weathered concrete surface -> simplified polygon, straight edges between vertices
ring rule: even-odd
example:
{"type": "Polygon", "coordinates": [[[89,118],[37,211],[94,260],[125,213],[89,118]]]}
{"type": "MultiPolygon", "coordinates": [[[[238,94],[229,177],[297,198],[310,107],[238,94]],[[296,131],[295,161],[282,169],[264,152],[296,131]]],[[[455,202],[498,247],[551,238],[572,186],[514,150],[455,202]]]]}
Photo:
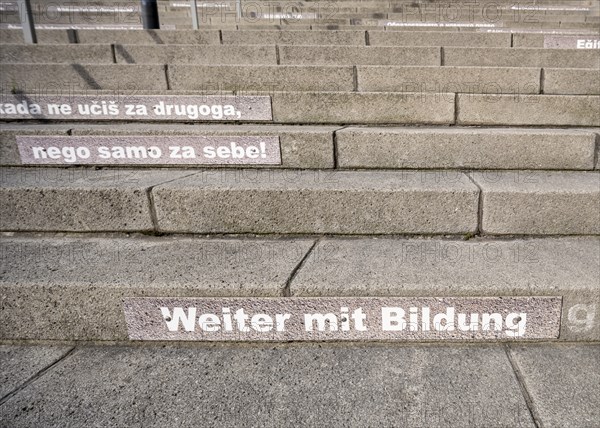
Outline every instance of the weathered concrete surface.
{"type": "Polygon", "coordinates": [[[370,128],[349,127],[336,132],[338,166],[349,168],[458,168],[491,169],[577,169],[592,170],[594,166],[596,135],[592,132],[563,130],[494,128],[400,128],[370,128]]]}
{"type": "Polygon", "coordinates": [[[562,69],[544,68],[544,94],[563,94],[586,95],[600,95],[600,53],[599,55],[599,68],[595,70],[587,69],[562,69]]]}
{"type": "MultiPolygon", "coordinates": [[[[39,44],[65,44],[70,43],[67,30],[58,30],[36,29],[36,36],[39,44]]],[[[0,41],[4,44],[24,43],[23,32],[21,29],[0,29],[0,41]]]]}
{"type": "Polygon", "coordinates": [[[578,172],[512,171],[502,172],[491,171],[473,173],[472,178],[482,190],[482,232],[492,234],[561,235],[580,234],[587,235],[600,234],[600,174],[596,172],[578,172]]]}
{"type": "Polygon", "coordinates": [[[273,170],[263,169],[228,171],[207,169],[193,176],[155,187],[152,192],[160,230],[164,232],[189,233],[328,233],[351,234],[444,233],[465,233],[473,231],[476,226],[478,190],[463,173],[457,172],[446,175],[442,172],[426,173],[414,171],[365,171],[359,172],[315,170],[273,170]]]}
{"type": "Polygon", "coordinates": [[[95,30],[78,30],[77,33],[79,43],[108,43],[131,44],[193,44],[197,45],[216,44],[220,44],[218,30],[139,30],[117,31],[95,30]]]}
{"type": "Polygon", "coordinates": [[[458,94],[458,108],[457,123],[463,125],[506,125],[557,126],[600,126],[600,96],[550,95],[496,95],[458,94]]]}
{"type": "Polygon", "coordinates": [[[597,150],[596,155],[596,161],[595,170],[600,170],[600,129],[597,129],[595,130],[596,134],[597,150]]]}
{"type": "Polygon", "coordinates": [[[11,393],[30,379],[65,355],[72,348],[67,346],[18,346],[0,345],[0,399],[4,398],[7,394],[11,393]]]}
{"type": "Polygon", "coordinates": [[[374,93],[292,92],[281,93],[275,92],[272,98],[274,122],[288,123],[387,124],[393,123],[412,124],[450,124],[454,122],[454,94],[402,93],[374,93]]]}
{"type": "Polygon", "coordinates": [[[0,85],[5,88],[33,88],[34,92],[36,88],[59,88],[65,92],[87,89],[109,89],[146,90],[163,91],[167,90],[167,85],[164,65],[83,64],[3,64],[0,80],[0,85]]]}
{"type": "Polygon", "coordinates": [[[193,64],[216,65],[234,64],[243,65],[254,64],[258,65],[277,64],[275,46],[232,46],[210,45],[124,45],[116,44],[115,49],[115,56],[118,63],[136,64],[145,63],[176,64],[193,64]]]}
{"type": "Polygon", "coordinates": [[[454,33],[430,31],[410,32],[399,32],[369,31],[369,44],[373,46],[462,46],[485,47],[511,47],[511,34],[464,33],[454,33]]]}
{"type": "Polygon", "coordinates": [[[319,347],[308,346],[252,347],[82,347],[43,377],[0,407],[0,417],[11,421],[14,428],[34,425],[53,426],[104,426],[167,425],[173,423],[173,415],[177,415],[177,423],[183,426],[259,426],[263,427],[340,425],[353,427],[398,425],[405,426],[468,426],[473,427],[506,426],[534,427],[518,384],[504,350],[500,347],[438,346],[404,347],[383,346],[343,347],[323,345],[319,347]]]}
{"type": "Polygon", "coordinates": [[[408,92],[469,93],[500,94],[505,93],[538,94],[540,90],[540,68],[507,68],[499,67],[495,68],[473,67],[416,67],[358,66],[357,70],[359,91],[372,92],[408,92]]]}
{"type": "Polygon", "coordinates": [[[365,46],[365,31],[338,31],[334,30],[296,31],[269,31],[237,30],[233,31],[229,30],[222,30],[222,41],[224,45],[272,44],[301,45],[354,45],[365,46]]]}
{"type": "Polygon", "coordinates": [[[193,172],[182,170],[140,170],[122,169],[116,170],[33,168],[1,168],[0,173],[0,193],[3,202],[0,206],[0,230],[13,231],[148,231],[153,229],[149,200],[146,191],[151,186],[188,175],[193,172]]]}
{"type": "MultiPolygon", "coordinates": [[[[289,168],[332,168],[334,164],[333,155],[333,132],[340,127],[324,126],[309,126],[263,125],[183,125],[179,124],[167,125],[148,124],[144,125],[128,124],[115,127],[108,125],[79,125],[71,126],[72,135],[154,135],[158,136],[185,135],[252,136],[279,136],[280,140],[282,159],[282,167],[289,168]]],[[[0,143],[2,140],[2,132],[0,132],[0,143]]]]}
{"type": "Polygon", "coordinates": [[[573,345],[553,346],[549,345],[531,346],[511,346],[511,353],[523,377],[525,385],[532,399],[535,414],[544,427],[568,428],[591,427],[596,425],[600,419],[600,373],[598,369],[600,365],[600,344],[591,344],[589,345],[573,345]]]}
{"type": "Polygon", "coordinates": [[[93,64],[104,63],[109,64],[113,63],[113,59],[110,45],[81,45],[75,44],[46,46],[41,45],[6,44],[2,43],[0,46],[0,61],[3,65],[10,63],[74,63],[93,64]]]}
{"type": "Polygon", "coordinates": [[[406,66],[410,65],[419,66],[437,66],[441,65],[440,49],[436,47],[384,47],[362,46],[307,46],[281,45],[279,49],[280,63],[285,65],[385,65],[406,66]]]}
{"type": "Polygon", "coordinates": [[[11,165],[20,165],[20,158],[16,143],[16,135],[67,135],[68,131],[71,127],[70,125],[56,124],[35,125],[2,123],[0,127],[0,165],[4,166],[11,165]]]}
{"type": "Polygon", "coordinates": [[[493,67],[544,67],[567,68],[598,68],[598,53],[592,50],[537,49],[533,48],[485,48],[463,47],[449,47],[444,49],[444,65],[449,66],[470,66],[493,67]]]}
{"type": "Polygon", "coordinates": [[[4,238],[0,243],[3,257],[0,284],[2,322],[0,326],[0,339],[74,340],[125,340],[127,336],[122,304],[123,297],[166,296],[281,296],[287,280],[312,244],[312,240],[234,240],[174,238],[4,238]]]}
{"type": "Polygon", "coordinates": [[[560,340],[600,340],[600,334],[600,256],[600,237],[583,238],[553,238],[504,240],[480,239],[465,241],[437,239],[323,239],[311,253],[291,283],[291,295],[296,296],[544,296],[555,295],[564,296],[560,340]]]}
{"type": "Polygon", "coordinates": [[[216,87],[226,90],[249,91],[344,91],[351,92],[354,88],[354,81],[353,68],[349,66],[340,67],[328,66],[283,66],[279,65],[267,66],[241,66],[237,65],[223,66],[175,65],[170,65],[168,70],[170,86],[176,90],[196,90],[211,87],[216,87]]]}

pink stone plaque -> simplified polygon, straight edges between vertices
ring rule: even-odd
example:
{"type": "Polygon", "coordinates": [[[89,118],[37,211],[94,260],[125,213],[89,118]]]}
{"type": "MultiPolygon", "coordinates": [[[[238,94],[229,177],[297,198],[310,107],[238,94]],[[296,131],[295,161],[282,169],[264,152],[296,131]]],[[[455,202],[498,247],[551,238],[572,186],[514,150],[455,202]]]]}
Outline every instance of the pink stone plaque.
{"type": "Polygon", "coordinates": [[[234,341],[363,341],[367,340],[390,341],[433,340],[506,340],[557,339],[559,334],[562,298],[558,297],[498,297],[330,298],[158,298],[125,298],[124,309],[130,340],[234,341]]]}
{"type": "Polygon", "coordinates": [[[279,137],[275,136],[41,136],[17,136],[16,139],[22,164],[66,165],[277,165],[281,164],[281,157],[279,137]]]}
{"type": "Polygon", "coordinates": [[[38,119],[69,120],[154,121],[216,122],[239,121],[272,121],[271,96],[200,95],[196,96],[172,95],[87,95],[39,96],[23,94],[2,94],[0,102],[0,119],[38,119]]]}

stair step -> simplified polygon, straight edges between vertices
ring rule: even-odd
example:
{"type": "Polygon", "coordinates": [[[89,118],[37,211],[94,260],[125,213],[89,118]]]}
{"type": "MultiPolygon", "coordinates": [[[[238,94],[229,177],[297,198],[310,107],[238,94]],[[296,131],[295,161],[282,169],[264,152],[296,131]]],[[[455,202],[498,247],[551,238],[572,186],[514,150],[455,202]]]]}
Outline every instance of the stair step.
{"type": "MultiPolygon", "coordinates": [[[[551,95],[402,92],[309,92],[310,86],[324,83],[310,81],[307,68],[273,70],[274,76],[281,79],[287,70],[295,75],[297,86],[306,92],[280,92],[274,88],[263,91],[244,90],[242,86],[235,96],[229,96],[232,88],[219,88],[219,84],[199,86],[198,91],[164,91],[167,81],[163,65],[103,65],[81,66],[9,64],[3,67],[2,86],[25,94],[3,94],[2,112],[4,120],[12,119],[95,120],[161,122],[260,122],[270,121],[283,124],[374,124],[428,125],[552,126],[600,127],[600,96],[586,95],[551,95]],[[158,114],[152,109],[161,102],[179,105],[221,109],[221,113],[189,114],[184,111],[158,114]],[[118,114],[101,113],[92,115],[80,112],[78,104],[105,103],[116,102],[118,114]],[[124,105],[145,105],[147,114],[132,115],[124,105]],[[57,78],[49,93],[36,93],[36,89],[47,87],[48,75],[57,78]],[[66,104],[71,113],[60,113],[56,103],[66,104]],[[16,109],[26,101],[29,106],[37,104],[36,110],[16,109]],[[28,81],[15,81],[21,73],[28,73],[28,81]],[[165,94],[149,96],[141,88],[165,94]],[[111,89],[116,92],[101,93],[101,89],[111,89]],[[232,106],[227,114],[225,106],[232,106]],[[55,87],[58,93],[52,96],[55,87]],[[66,93],[61,89],[70,88],[66,93]]],[[[349,68],[339,67],[330,69],[337,71],[340,84],[345,87],[349,83],[343,80],[352,74],[349,68]]],[[[330,80],[332,87],[323,89],[335,90],[335,83],[330,80]]]]}
{"type": "Polygon", "coordinates": [[[463,125],[505,125],[554,126],[600,126],[600,96],[554,95],[500,95],[458,94],[457,123],[463,125]]]}
{"type": "Polygon", "coordinates": [[[0,46],[0,61],[3,66],[10,63],[64,63],[69,64],[78,63],[109,64],[113,63],[113,56],[109,45],[54,44],[50,49],[45,45],[8,44],[3,42],[0,46]]]}
{"type": "Polygon", "coordinates": [[[365,46],[365,31],[359,31],[316,30],[312,31],[270,31],[222,30],[222,42],[224,45],[263,44],[284,44],[288,45],[292,44],[305,45],[354,45],[365,46]]]}
{"type": "Polygon", "coordinates": [[[468,47],[444,47],[444,65],[449,66],[509,67],[540,67],[563,68],[583,68],[598,69],[599,52],[592,50],[554,49],[522,48],[490,48],[468,47]]]}
{"type": "Polygon", "coordinates": [[[562,298],[560,340],[599,340],[600,325],[592,310],[598,303],[598,284],[600,239],[596,238],[553,238],[521,240],[498,240],[476,239],[470,241],[439,239],[323,239],[310,251],[314,241],[305,239],[213,239],[174,237],[38,237],[16,236],[2,238],[3,272],[0,282],[4,320],[1,339],[62,340],[125,340],[127,336],[122,299],[136,297],[280,297],[277,301],[284,305],[287,291],[296,297],[456,297],[556,296],[562,298]]]}
{"type": "MultiPolygon", "coordinates": [[[[551,35],[543,34],[526,34],[528,33],[518,34],[518,33],[513,35],[513,46],[520,48],[540,48],[544,47],[545,41],[551,35]]],[[[597,34],[575,34],[563,35],[570,38],[586,40],[597,38],[597,34]]],[[[576,48],[576,41],[575,46],[576,48]]]]}
{"type": "Polygon", "coordinates": [[[365,172],[303,171],[264,170],[228,172],[223,170],[204,172],[186,179],[158,186],[153,190],[160,230],[166,232],[218,233],[319,233],[358,234],[399,233],[468,233],[476,227],[477,188],[463,175],[457,174],[452,182],[441,182],[434,179],[424,182],[422,174],[414,172],[365,172]]]}
{"type": "Polygon", "coordinates": [[[208,45],[216,45],[220,44],[219,33],[217,30],[152,30],[148,31],[144,30],[118,31],[94,30],[77,30],[78,43],[87,44],[92,43],[96,44],[101,43],[117,43],[140,44],[168,44],[166,45],[179,44],[208,45]]]}
{"type": "Polygon", "coordinates": [[[2,64],[2,76],[0,76],[0,84],[4,91],[21,89],[25,91],[36,92],[36,88],[44,88],[38,93],[45,93],[53,90],[63,94],[89,89],[114,89],[124,91],[134,92],[141,89],[157,91],[164,91],[168,90],[165,72],[165,66],[161,64],[129,65],[117,64],[2,64]]]}
{"type": "Polygon", "coordinates": [[[511,45],[511,38],[510,34],[461,33],[433,32],[421,32],[417,33],[409,32],[391,32],[369,31],[369,44],[373,46],[467,46],[490,47],[504,47],[509,48],[511,45]]]}
{"type": "Polygon", "coordinates": [[[543,72],[544,74],[543,92],[546,94],[563,94],[586,95],[600,95],[600,69],[592,70],[574,69],[570,68],[561,69],[545,68],[543,72]]]}
{"type": "Polygon", "coordinates": [[[336,132],[338,166],[342,168],[453,168],[504,169],[594,170],[595,148],[597,135],[590,131],[547,129],[477,128],[418,128],[396,127],[348,127],[336,132]]]}
{"type": "MultiPolygon", "coordinates": [[[[365,92],[429,92],[446,93],[451,92],[478,93],[540,94],[540,69],[536,68],[472,67],[419,67],[357,66],[357,75],[358,91],[365,92]]],[[[571,70],[572,74],[586,83],[588,75],[593,73],[586,73],[583,78],[579,78],[577,70],[571,70]]],[[[572,89],[569,85],[553,87],[556,92],[572,89]]]]}
{"type": "Polygon", "coordinates": [[[364,171],[248,169],[212,169],[192,170],[126,169],[110,170],[27,168],[3,168],[1,190],[4,197],[1,228],[8,231],[150,231],[180,233],[339,234],[470,234],[480,228],[485,234],[551,235],[600,234],[598,213],[600,173],[595,172],[493,171],[472,173],[470,178],[458,171],[421,170],[364,171]],[[478,227],[478,188],[482,189],[481,223],[478,227]]]}
{"type": "Polygon", "coordinates": [[[123,238],[65,238],[21,239],[3,238],[0,242],[3,258],[3,274],[1,279],[3,324],[2,339],[30,338],[60,340],[119,340],[127,338],[123,317],[122,298],[140,296],[281,296],[289,275],[313,244],[311,240],[211,240],[192,238],[140,238],[131,239],[123,238]],[[24,315],[32,318],[15,330],[13,324],[23,320],[24,315]],[[40,282],[45,275],[47,281],[40,282]],[[26,259],[29,266],[22,264],[26,259]]]}
{"type": "Polygon", "coordinates": [[[482,125],[501,126],[505,125],[520,126],[600,126],[600,97],[596,96],[496,94],[458,94],[456,108],[457,117],[455,122],[455,104],[451,93],[378,93],[292,92],[272,94],[273,115],[275,122],[290,123],[389,124],[433,124],[482,125]],[[311,106],[310,111],[305,106],[311,106]]]}
{"type": "Polygon", "coordinates": [[[143,45],[115,45],[115,55],[117,63],[134,64],[154,63],[175,64],[190,63],[194,64],[217,65],[233,64],[240,65],[277,65],[276,49],[274,45],[243,45],[238,46],[232,45],[203,45],[199,46],[189,45],[143,45]]]}
{"type": "Polygon", "coordinates": [[[580,172],[548,172],[538,171],[530,173],[523,171],[515,172],[489,172],[473,173],[470,177],[483,189],[481,229],[483,233],[498,234],[593,234],[600,235],[600,174],[580,172]]]}
{"type": "Polygon", "coordinates": [[[283,66],[279,65],[269,66],[213,66],[181,65],[175,64],[169,66],[168,74],[170,87],[175,90],[202,90],[209,87],[214,87],[226,90],[253,91],[338,91],[353,92],[355,84],[353,66],[283,66]]]}
{"type": "Polygon", "coordinates": [[[450,180],[442,180],[434,173],[426,175],[411,171],[391,172],[341,172],[322,170],[174,170],[61,170],[12,168],[3,170],[1,191],[3,196],[1,230],[42,231],[147,231],[153,229],[153,221],[160,232],[203,233],[339,233],[343,234],[436,233],[472,233],[476,230],[478,190],[465,175],[456,172],[450,180]],[[188,180],[176,180],[191,174],[188,180]]]}
{"type": "MultiPolygon", "coordinates": [[[[81,137],[110,136],[114,137],[113,145],[119,145],[119,136],[140,136],[140,146],[146,136],[170,137],[175,136],[250,136],[257,137],[272,136],[279,137],[281,150],[282,168],[334,168],[334,146],[336,151],[337,164],[340,168],[411,169],[449,169],[464,168],[469,169],[594,170],[596,143],[600,130],[530,129],[498,128],[476,128],[349,127],[269,125],[197,125],[123,124],[119,126],[80,124],[46,125],[8,124],[3,125],[0,131],[0,163],[4,166],[19,166],[21,161],[15,136],[35,136],[45,135],[63,137],[59,145],[82,145],[81,137]],[[336,136],[335,146],[333,134],[335,130],[336,136]]],[[[58,161],[57,165],[77,165],[78,161],[68,164],[58,161]]],[[[136,165],[144,165],[143,161],[136,160],[136,165]]],[[[95,164],[102,165],[97,159],[95,164]]]]}
{"type": "Polygon", "coordinates": [[[0,226],[1,230],[108,231],[114,230],[129,231],[150,231],[154,228],[147,191],[154,185],[184,176],[193,172],[181,170],[155,170],[151,171],[127,170],[102,170],[80,169],[75,170],[55,169],[11,169],[0,169],[1,192],[6,198],[0,209],[0,226]]]}
{"type": "Polygon", "coordinates": [[[557,238],[502,240],[478,239],[463,241],[432,239],[326,239],[320,240],[290,284],[291,295],[299,297],[353,296],[421,296],[425,294],[433,296],[500,296],[555,295],[563,297],[563,307],[560,340],[575,340],[582,338],[597,340],[600,336],[600,323],[596,317],[594,308],[600,301],[598,278],[600,274],[600,238],[557,238]]]}
{"type": "MultiPolygon", "coordinates": [[[[340,127],[322,126],[250,125],[194,125],[122,124],[117,127],[110,125],[92,125],[80,124],[46,125],[3,124],[0,130],[0,164],[4,166],[9,165],[22,165],[16,141],[16,136],[37,135],[48,135],[65,137],[61,144],[78,141],[77,145],[81,144],[80,137],[112,136],[114,145],[120,145],[119,136],[140,136],[139,145],[148,144],[144,137],[155,136],[167,139],[176,136],[221,137],[226,136],[279,137],[282,167],[289,168],[325,169],[334,167],[333,146],[333,132],[340,127]]],[[[134,165],[143,165],[139,159],[134,165]]]]}

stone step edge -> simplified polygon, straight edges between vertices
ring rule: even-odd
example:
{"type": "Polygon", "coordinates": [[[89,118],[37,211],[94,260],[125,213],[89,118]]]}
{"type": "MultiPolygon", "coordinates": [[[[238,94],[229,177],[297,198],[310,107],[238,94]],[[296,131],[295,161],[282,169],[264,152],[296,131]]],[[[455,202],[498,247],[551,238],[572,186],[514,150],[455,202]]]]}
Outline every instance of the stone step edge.
{"type": "MultiPolygon", "coordinates": [[[[135,136],[151,138],[209,136],[279,136],[282,158],[281,168],[354,170],[371,169],[443,169],[461,170],[524,169],[547,170],[590,170],[598,169],[594,155],[599,150],[600,129],[529,128],[459,127],[435,127],[321,126],[265,124],[253,125],[209,124],[203,125],[121,124],[118,128],[108,125],[77,123],[51,124],[47,125],[9,122],[0,126],[0,149],[4,155],[0,163],[4,166],[35,166],[21,163],[16,141],[18,136],[64,138],[63,144],[97,137],[118,139],[123,136],[135,136]],[[467,140],[473,138],[484,145],[486,138],[501,138],[506,142],[508,137],[521,138],[520,143],[510,144],[511,150],[519,150],[529,161],[521,163],[505,158],[492,162],[456,162],[443,165],[428,157],[436,152],[434,146],[425,145],[419,150],[421,143],[411,142],[409,146],[420,151],[402,162],[397,162],[389,157],[403,159],[400,152],[404,139],[419,138],[426,135],[452,139],[455,148],[469,147],[467,140]],[[540,154],[529,156],[528,141],[537,146],[540,151],[544,146],[548,152],[556,153],[558,139],[552,144],[536,145],[549,136],[569,139],[572,144],[559,148],[561,162],[553,162],[550,155],[545,157],[540,154]],[[374,139],[380,137],[384,139],[375,146],[374,139]],[[373,149],[380,157],[371,157],[373,149]],[[464,145],[455,140],[465,138],[464,145]],[[426,158],[433,164],[424,164],[426,158]]],[[[150,163],[130,165],[113,164],[109,162],[102,166],[110,168],[159,167],[150,163]]],[[[491,156],[498,153],[494,148],[483,145],[481,151],[491,156]]],[[[81,166],[76,163],[71,164],[39,165],[40,166],[59,167],[81,166]]],[[[209,165],[188,165],[194,168],[204,168],[209,165]]],[[[160,167],[176,167],[180,165],[165,164],[160,167]]],[[[241,165],[224,165],[219,166],[237,168],[241,165]]],[[[255,165],[262,168],[269,165],[255,165]]]]}
{"type": "Polygon", "coordinates": [[[299,296],[316,298],[393,297],[515,297],[554,296],[562,298],[560,341],[599,340],[600,326],[594,309],[598,304],[598,285],[592,281],[599,267],[593,249],[600,248],[599,238],[561,238],[518,240],[484,240],[466,241],[431,239],[294,239],[290,240],[166,238],[109,238],[23,237],[2,238],[0,242],[4,273],[0,281],[3,322],[0,331],[0,340],[127,340],[122,303],[124,298],[141,297],[245,297],[249,298],[299,296]],[[357,275],[345,291],[332,278],[361,256],[372,267],[367,271],[355,266],[348,274],[357,275]],[[422,278],[404,291],[397,275],[397,254],[404,254],[404,275],[422,278]],[[373,278],[371,272],[380,273],[380,284],[371,285],[373,278]],[[570,282],[561,281],[566,274],[571,276],[570,282]],[[363,283],[362,291],[352,288],[363,283]]]}
{"type": "Polygon", "coordinates": [[[117,169],[113,170],[20,168],[0,169],[3,184],[0,188],[7,202],[2,209],[2,230],[8,231],[193,233],[214,234],[248,233],[253,234],[412,235],[582,235],[600,234],[596,220],[595,201],[600,196],[598,172],[493,171],[464,172],[449,170],[345,171],[329,170],[241,169],[208,168],[200,170],[178,169],[117,169]],[[248,201],[240,205],[239,196],[249,194],[275,209],[305,214],[307,219],[294,221],[285,215],[272,215],[262,207],[246,213],[248,201]],[[341,203],[362,204],[358,198],[366,194],[377,208],[368,204],[356,212],[341,203]],[[429,208],[417,215],[419,203],[426,200],[429,208]],[[17,207],[30,213],[26,218],[19,216],[17,207]],[[38,192],[53,196],[40,201],[38,192]],[[207,192],[218,200],[208,200],[203,197],[207,192]],[[299,200],[286,200],[292,194],[299,200]],[[226,221],[229,215],[235,222],[226,221]],[[70,210],[74,203],[79,208],[70,210]]]}

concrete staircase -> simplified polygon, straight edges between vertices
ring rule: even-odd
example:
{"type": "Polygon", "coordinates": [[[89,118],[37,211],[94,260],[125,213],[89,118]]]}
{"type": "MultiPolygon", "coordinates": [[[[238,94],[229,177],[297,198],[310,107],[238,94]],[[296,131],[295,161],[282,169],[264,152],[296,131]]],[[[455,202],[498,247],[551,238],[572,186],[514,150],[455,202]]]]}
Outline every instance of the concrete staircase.
{"type": "MultiPolygon", "coordinates": [[[[376,368],[392,360],[453,385],[451,393],[490,411],[456,415],[444,408],[409,407],[404,426],[595,426],[598,394],[589,392],[585,401],[572,398],[573,413],[552,411],[573,388],[593,389],[594,374],[576,384],[558,383],[552,389],[558,396],[546,396],[540,379],[557,372],[556,362],[573,358],[575,371],[594,372],[600,335],[600,24],[597,1],[538,0],[525,4],[496,0],[493,10],[485,3],[450,19],[443,2],[367,1],[256,3],[237,19],[233,2],[198,3],[203,29],[192,31],[187,2],[159,2],[163,30],[126,30],[138,4],[70,2],[52,16],[42,1],[36,5],[40,45],[24,45],[12,4],[0,2],[0,122],[0,333],[7,367],[19,367],[26,375],[8,379],[0,401],[0,414],[9,426],[63,425],[135,426],[141,411],[134,402],[122,405],[137,415],[84,414],[78,404],[73,418],[54,417],[46,409],[73,406],[77,382],[52,398],[42,398],[55,383],[50,376],[89,376],[88,385],[100,395],[108,394],[96,380],[106,372],[114,385],[151,367],[176,367],[204,352],[207,366],[228,364],[246,373],[255,359],[271,375],[213,378],[209,371],[193,374],[203,382],[241,386],[270,381],[274,368],[295,367],[281,377],[301,396],[312,390],[330,366],[349,374],[347,365],[376,367],[347,376],[369,380],[364,390],[348,395],[347,403],[376,402],[372,395],[387,377],[376,368]],[[483,335],[376,337],[346,336],[260,337],[258,341],[339,340],[413,341],[452,340],[455,346],[416,344],[414,349],[378,344],[325,348],[250,348],[129,347],[139,332],[129,310],[147,297],[162,302],[244,302],[255,307],[312,306],[393,301],[464,301],[476,309],[500,298],[532,310],[529,320],[540,336],[483,335]],[[455,366],[461,382],[417,362],[431,359],[444,366],[446,353],[503,368],[492,386],[513,399],[509,413],[480,399],[486,390],[460,387],[472,371],[487,379],[491,375],[477,366],[455,366]],[[41,363],[21,369],[23,355],[35,348],[41,363]],[[120,347],[91,346],[95,341],[120,342],[120,347]],[[543,370],[534,361],[556,354],[543,370]],[[158,113],[158,103],[184,107],[158,113]],[[28,402],[39,403],[44,410],[23,411],[28,402]],[[196,147],[195,156],[184,157],[185,147],[196,147]],[[471,347],[465,341],[492,342],[471,347]]],[[[221,409],[194,416],[208,426],[226,424],[276,427],[290,422],[320,427],[334,419],[344,426],[386,426],[397,413],[383,406],[346,419],[328,413],[329,400],[301,404],[321,409],[312,416],[276,413],[266,418],[221,409]]],[[[436,395],[433,384],[401,391],[423,404],[436,395]]],[[[239,397],[209,400],[216,409],[248,402],[239,397]]]]}
{"type": "MultiPolygon", "coordinates": [[[[2,30],[2,99],[0,218],[3,232],[2,308],[4,316],[2,339],[41,339],[115,340],[127,338],[119,298],[143,296],[465,296],[558,296],[564,298],[560,340],[599,339],[600,325],[593,309],[599,305],[600,195],[598,152],[600,128],[600,57],[598,49],[555,49],[547,43],[552,37],[583,38],[594,43],[594,37],[521,32],[419,31],[366,30],[357,24],[353,30],[231,29],[225,25],[221,29],[140,31],[76,29],[42,30],[40,45],[22,45],[19,30],[2,30]],[[233,160],[235,143],[213,162],[152,158],[146,145],[217,139],[272,139],[282,160],[249,162],[233,160]],[[72,261],[47,259],[82,245],[103,256],[102,247],[131,247],[131,254],[99,276],[103,257],[72,261]],[[444,258],[415,257],[405,266],[393,255],[407,246],[443,248],[449,242],[460,254],[446,271],[444,258]],[[198,109],[177,114],[136,114],[132,106],[155,104],[162,97],[171,103],[207,103],[198,109]],[[107,145],[112,151],[134,144],[144,150],[131,156],[77,157],[76,148],[107,145]],[[209,256],[208,269],[174,248],[185,242],[190,254],[221,242],[224,248],[209,256]],[[247,252],[245,248],[262,248],[249,269],[244,259],[216,269],[221,256],[247,252]],[[494,269],[465,255],[490,247],[501,254],[494,269]],[[147,278],[146,266],[129,275],[130,258],[143,251],[143,265],[158,267],[161,280],[147,278]],[[97,106],[119,105],[119,114],[86,114],[76,107],[85,101],[97,106]],[[215,115],[214,106],[250,103],[234,116],[215,115]],[[97,315],[84,321],[73,301],[93,302],[97,315]],[[325,273],[313,257],[324,247],[334,248],[325,273]],[[280,261],[282,242],[299,249],[280,261]],[[26,153],[41,143],[44,152],[39,160],[26,153]],[[21,111],[36,104],[49,109],[40,114],[21,111]],[[47,305],[52,295],[54,311],[32,309],[47,305]],[[186,273],[177,274],[163,266],[173,264],[186,273]],[[342,288],[330,284],[348,274],[342,288]],[[48,282],[49,263],[54,265],[52,281],[48,282]],[[22,256],[35,247],[33,260],[22,256]],[[269,264],[280,267],[267,275],[269,264]],[[520,265],[524,256],[534,262],[520,265]],[[360,264],[355,254],[366,254],[360,264]],[[220,287],[207,279],[219,278],[220,287]]],[[[541,2],[535,11],[559,22],[584,22],[598,11],[583,0],[569,9],[559,2],[541,2]]],[[[368,9],[379,5],[386,17],[417,6],[384,2],[338,3],[344,14],[368,19],[368,9]]],[[[168,18],[185,8],[166,4],[161,9],[168,18]]]]}

